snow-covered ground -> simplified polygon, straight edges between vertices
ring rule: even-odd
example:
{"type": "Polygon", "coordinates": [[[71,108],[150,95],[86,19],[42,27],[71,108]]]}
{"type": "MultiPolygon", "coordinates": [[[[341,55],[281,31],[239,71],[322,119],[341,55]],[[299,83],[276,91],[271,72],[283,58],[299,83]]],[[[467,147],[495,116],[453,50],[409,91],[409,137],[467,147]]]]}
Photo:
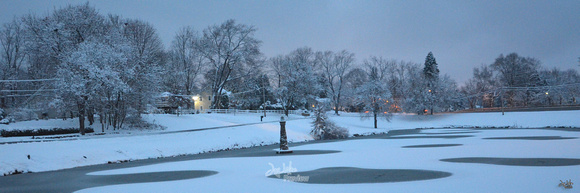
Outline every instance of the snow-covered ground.
{"type": "MultiPolygon", "coordinates": [[[[225,158],[175,162],[90,173],[86,175],[107,175],[130,174],[170,171],[209,170],[219,172],[208,177],[162,182],[115,185],[85,189],[77,192],[208,192],[553,192],[564,191],[563,187],[558,187],[559,182],[571,179],[575,183],[579,178],[580,166],[514,166],[473,163],[456,163],[439,161],[441,159],[469,157],[528,158],[580,158],[580,153],[577,148],[580,143],[580,139],[546,140],[495,140],[483,138],[514,136],[565,136],[580,137],[580,132],[532,129],[515,129],[513,130],[478,130],[469,137],[452,139],[436,138],[406,139],[371,139],[312,144],[293,147],[294,151],[305,150],[336,150],[342,152],[329,154],[313,155],[225,158]],[[452,173],[449,177],[430,180],[382,183],[344,184],[311,184],[286,181],[266,177],[269,170],[291,166],[295,172],[309,171],[329,167],[352,167],[370,169],[407,169],[440,171],[452,173]],[[451,144],[461,144],[453,147],[403,148],[404,146],[434,144],[451,144]]],[[[450,132],[462,132],[466,129],[434,129],[426,131],[433,133],[450,132]]],[[[343,178],[353,177],[345,172],[343,178]]],[[[318,176],[305,176],[312,180],[318,176]]]]}
{"type": "MultiPolygon", "coordinates": [[[[446,143],[449,139],[408,139],[386,140],[379,139],[357,140],[300,146],[293,149],[338,150],[342,153],[323,155],[257,158],[231,158],[193,161],[185,163],[170,163],[160,166],[129,169],[138,172],[153,170],[171,171],[186,168],[190,170],[215,170],[221,174],[198,179],[171,182],[144,184],[106,187],[122,192],[126,188],[134,188],[167,188],[168,184],[178,192],[194,187],[203,192],[213,191],[209,189],[199,189],[200,184],[223,182],[232,183],[232,186],[214,187],[210,188],[242,188],[243,184],[255,183],[252,189],[240,189],[235,192],[263,192],[279,185],[283,181],[263,177],[271,162],[277,166],[289,161],[302,172],[325,167],[341,166],[380,169],[419,169],[443,171],[453,173],[452,177],[418,182],[388,183],[394,188],[403,188],[416,192],[438,183],[441,191],[446,190],[462,192],[475,190],[479,191],[504,192],[501,188],[516,187],[520,190],[528,190],[522,184],[546,184],[545,188],[556,188],[555,181],[576,177],[580,171],[577,166],[531,168],[439,162],[438,159],[475,156],[480,157],[533,157],[580,158],[580,154],[574,147],[580,146],[579,139],[547,140],[482,140],[485,137],[528,136],[565,136],[580,137],[578,132],[543,130],[518,130],[487,130],[479,132],[473,137],[454,139],[451,143],[464,144],[456,147],[422,148],[401,148],[401,146],[446,143]],[[488,179],[494,172],[500,172],[501,176],[488,179]],[[531,176],[547,176],[536,179],[531,176]],[[532,174],[522,176],[522,172],[532,174]]],[[[0,173],[18,170],[35,172],[106,163],[110,161],[143,159],[213,151],[221,149],[246,147],[279,142],[279,115],[270,114],[260,125],[260,114],[204,114],[200,115],[145,115],[146,120],[165,126],[166,130],[148,131],[134,130],[117,134],[91,135],[47,142],[18,143],[0,145],[0,173]],[[249,124],[244,126],[176,133],[171,132],[234,125],[249,124]]],[[[349,129],[351,135],[356,134],[381,133],[396,129],[463,127],[473,126],[484,127],[534,128],[547,127],[580,127],[580,111],[545,111],[541,112],[509,112],[502,116],[501,113],[482,113],[442,114],[430,116],[400,115],[394,116],[391,122],[380,120],[378,129],[372,128],[372,119],[362,119],[356,114],[345,114],[330,117],[339,125],[349,129]]],[[[289,142],[297,142],[310,140],[311,119],[303,119],[299,116],[291,116],[287,124],[289,142]]],[[[76,120],[40,120],[0,125],[0,129],[50,128],[76,126],[76,120]]],[[[327,185],[317,185],[294,183],[283,183],[294,190],[354,191],[363,186],[327,185]]],[[[383,184],[364,185],[365,190],[384,189],[383,184]]],[[[32,139],[22,138],[0,138],[3,141],[28,141],[32,139]]],[[[99,192],[108,190],[97,188],[89,190],[99,192]]],[[[438,129],[421,132],[442,131],[438,129]]]]}

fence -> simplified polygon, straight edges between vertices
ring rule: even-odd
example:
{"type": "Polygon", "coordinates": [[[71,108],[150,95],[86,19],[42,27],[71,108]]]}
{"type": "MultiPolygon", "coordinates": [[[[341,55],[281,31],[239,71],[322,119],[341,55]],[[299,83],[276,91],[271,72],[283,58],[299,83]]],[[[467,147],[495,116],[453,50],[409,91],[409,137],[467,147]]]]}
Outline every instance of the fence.
{"type": "MultiPolygon", "coordinates": [[[[205,109],[201,110],[187,109],[183,109],[179,110],[180,115],[181,114],[207,114],[211,113],[224,114],[240,114],[259,113],[264,113],[264,110],[249,110],[229,109],[205,109]]],[[[266,110],[267,115],[268,114],[284,114],[284,110],[266,110]]],[[[289,110],[288,113],[291,114],[295,114],[299,115],[303,112],[299,110],[289,110]]]]}
{"type": "Polygon", "coordinates": [[[560,106],[553,106],[531,107],[504,107],[503,109],[500,107],[485,108],[481,108],[469,109],[452,112],[453,113],[459,113],[480,112],[503,112],[501,111],[510,112],[515,112],[536,111],[552,111],[573,110],[580,110],[580,105],[564,105],[560,106]]]}

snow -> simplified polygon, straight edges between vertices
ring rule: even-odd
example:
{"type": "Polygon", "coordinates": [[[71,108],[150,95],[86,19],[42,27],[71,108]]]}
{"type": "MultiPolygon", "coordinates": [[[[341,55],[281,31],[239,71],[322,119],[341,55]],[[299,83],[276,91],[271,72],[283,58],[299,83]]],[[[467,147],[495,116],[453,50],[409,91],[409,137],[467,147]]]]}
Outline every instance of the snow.
{"type": "Polygon", "coordinates": [[[215,175],[202,178],[176,181],[119,185],[99,187],[82,190],[77,192],[138,192],[142,191],[161,192],[185,192],[192,190],[203,192],[266,192],[270,191],[291,192],[432,192],[554,192],[562,189],[557,186],[559,180],[570,179],[575,182],[580,166],[544,167],[504,166],[498,165],[453,163],[437,161],[446,158],[469,157],[505,157],[514,158],[539,157],[578,158],[579,154],[574,148],[561,148],[578,146],[580,140],[528,141],[502,140],[485,140],[481,138],[500,136],[543,135],[562,135],[579,137],[580,133],[548,130],[519,130],[482,130],[474,137],[454,139],[452,143],[459,143],[463,146],[436,148],[400,148],[409,145],[449,143],[449,139],[403,139],[399,140],[369,139],[305,145],[292,148],[294,150],[338,150],[343,152],[333,154],[297,156],[208,159],[176,162],[90,173],[87,175],[101,175],[130,174],[150,172],[194,170],[211,170],[220,172],[215,175]],[[354,167],[376,169],[414,169],[443,171],[453,173],[450,177],[431,180],[390,183],[350,184],[304,184],[284,181],[265,177],[265,173],[271,168],[270,163],[277,167],[291,164],[297,171],[307,171],[327,167],[354,167]],[[223,186],[217,184],[228,184],[223,186]]]}
{"type": "MultiPolygon", "coordinates": [[[[226,158],[169,163],[90,174],[95,175],[150,172],[155,171],[203,170],[219,171],[217,175],[194,179],[164,182],[121,185],[92,188],[80,192],[134,192],[139,190],[181,192],[194,189],[201,192],[259,192],[272,191],[281,186],[292,192],[304,191],[345,192],[397,190],[407,192],[423,192],[427,190],[435,192],[555,192],[559,180],[574,179],[580,170],[579,166],[547,167],[530,167],[440,162],[439,159],[464,157],[535,157],[580,158],[580,154],[575,149],[580,143],[580,139],[550,140],[498,140],[482,139],[489,137],[553,136],[580,137],[580,132],[534,129],[476,130],[473,137],[450,139],[369,139],[305,145],[293,147],[292,142],[313,140],[309,134],[313,120],[292,114],[286,126],[291,150],[337,150],[342,152],[333,154],[298,156],[237,158],[226,158]],[[279,167],[290,162],[301,172],[327,167],[355,167],[377,169],[418,169],[442,171],[453,173],[451,177],[426,181],[391,183],[343,185],[317,185],[286,182],[280,180],[267,178],[263,175],[270,167],[269,162],[279,167]],[[400,148],[409,145],[443,144],[447,143],[462,144],[461,146],[432,148],[400,148]],[[228,186],[204,186],[208,184],[223,184],[228,182],[228,186]]],[[[279,115],[270,114],[260,124],[260,114],[199,114],[195,115],[144,115],[146,120],[165,126],[166,130],[133,130],[115,134],[110,131],[105,135],[90,135],[46,142],[21,143],[0,145],[0,172],[6,173],[15,169],[34,172],[46,171],[105,163],[109,161],[142,159],[200,153],[228,148],[246,147],[279,142],[279,115]],[[176,132],[214,127],[240,125],[247,125],[189,132],[176,132]]],[[[356,114],[344,113],[340,116],[328,115],[338,125],[349,129],[351,135],[387,132],[394,129],[439,128],[445,129],[426,129],[415,135],[426,135],[433,133],[466,131],[447,127],[483,126],[488,127],[533,128],[563,126],[580,127],[580,111],[544,111],[540,112],[509,112],[504,115],[497,113],[440,114],[431,116],[395,115],[390,122],[380,120],[378,129],[373,128],[372,119],[362,119],[356,114]]],[[[0,129],[20,129],[44,127],[68,127],[77,124],[76,120],[42,120],[0,125],[0,129]]],[[[3,141],[20,141],[24,138],[0,138],[3,141]]]]}

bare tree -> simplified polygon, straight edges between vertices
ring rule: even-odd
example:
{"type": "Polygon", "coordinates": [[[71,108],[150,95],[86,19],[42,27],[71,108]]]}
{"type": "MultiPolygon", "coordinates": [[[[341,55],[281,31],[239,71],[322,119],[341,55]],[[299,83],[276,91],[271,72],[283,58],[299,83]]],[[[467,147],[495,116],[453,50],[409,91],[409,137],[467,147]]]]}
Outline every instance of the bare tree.
{"type": "MultiPolygon", "coordinates": [[[[22,24],[16,18],[11,22],[7,23],[3,25],[0,31],[0,50],[1,54],[0,59],[0,80],[14,79],[18,79],[20,75],[19,74],[22,65],[26,55],[23,48],[24,44],[24,39],[22,36],[23,31],[22,24]]],[[[17,90],[16,84],[11,84],[1,83],[0,90],[17,90]]],[[[7,97],[0,97],[0,108],[7,108],[7,97]]],[[[16,98],[11,97],[13,106],[16,98]]],[[[5,92],[1,94],[8,93],[5,92]]]]}
{"type": "Polygon", "coordinates": [[[144,112],[146,104],[152,104],[153,95],[159,90],[158,87],[161,81],[160,78],[159,73],[164,57],[163,45],[154,27],[150,24],[144,21],[138,20],[128,19],[122,24],[123,28],[123,35],[131,49],[129,60],[125,67],[127,71],[133,73],[126,73],[126,81],[132,89],[131,90],[126,97],[128,100],[130,107],[136,110],[140,114],[144,112]]]}
{"type": "Polygon", "coordinates": [[[24,38],[22,37],[23,29],[20,22],[16,19],[12,20],[14,21],[4,24],[0,34],[0,45],[2,50],[0,64],[7,67],[11,69],[20,69],[24,60],[26,54],[23,49],[24,43],[24,38]]]}
{"type": "Polygon", "coordinates": [[[260,41],[254,38],[254,34],[256,30],[253,26],[249,26],[241,24],[236,24],[234,20],[229,20],[219,25],[211,26],[204,30],[203,35],[202,42],[199,46],[198,50],[202,53],[208,64],[212,73],[211,78],[211,91],[214,98],[212,101],[212,108],[222,108],[221,104],[222,96],[224,93],[224,89],[227,83],[233,79],[232,74],[245,66],[256,62],[261,55],[259,49],[260,41]]]}
{"type": "Polygon", "coordinates": [[[316,80],[313,69],[315,61],[315,55],[310,48],[305,47],[297,49],[285,56],[279,56],[271,59],[272,65],[277,77],[278,85],[276,92],[277,99],[282,105],[287,116],[289,110],[301,104],[306,104],[308,99],[313,98],[313,96],[320,88],[316,80]]]}
{"type": "Polygon", "coordinates": [[[197,87],[198,78],[203,69],[203,55],[195,49],[200,42],[200,38],[198,33],[191,27],[184,27],[177,32],[172,43],[170,53],[170,62],[165,70],[169,73],[166,77],[170,79],[166,83],[171,88],[175,90],[173,92],[180,94],[192,95],[197,87]]]}
{"type": "Polygon", "coordinates": [[[370,60],[365,60],[364,63],[368,77],[368,81],[361,86],[358,90],[358,98],[364,105],[365,110],[362,114],[362,118],[368,117],[372,116],[374,121],[374,128],[377,128],[377,123],[379,116],[389,121],[392,115],[389,111],[389,103],[392,98],[391,92],[389,91],[388,87],[385,82],[387,75],[391,69],[388,68],[388,62],[384,59],[375,57],[371,57],[370,60]]]}
{"type": "Polygon", "coordinates": [[[316,56],[318,65],[319,63],[323,71],[322,75],[324,76],[326,86],[330,92],[331,97],[334,108],[335,114],[337,115],[340,108],[341,103],[341,99],[344,83],[345,83],[344,78],[346,74],[353,64],[355,60],[354,54],[344,50],[335,54],[330,51],[322,52],[317,52],[316,56]]]}
{"type": "MultiPolygon", "coordinates": [[[[529,87],[540,86],[541,82],[538,72],[541,63],[537,59],[529,57],[521,57],[516,53],[512,53],[505,56],[501,54],[490,67],[498,72],[498,76],[501,86],[509,88],[512,87],[529,87]]],[[[524,92],[506,91],[507,102],[510,106],[520,105],[527,106],[534,95],[538,95],[542,92],[528,90],[524,92]]]]}

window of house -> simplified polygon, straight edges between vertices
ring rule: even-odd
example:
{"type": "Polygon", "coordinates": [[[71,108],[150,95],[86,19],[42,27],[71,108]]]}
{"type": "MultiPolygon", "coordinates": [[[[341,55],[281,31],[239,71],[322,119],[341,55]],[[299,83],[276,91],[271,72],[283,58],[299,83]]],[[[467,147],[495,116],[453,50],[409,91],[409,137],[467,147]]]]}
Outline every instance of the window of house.
{"type": "Polygon", "coordinates": [[[211,101],[211,96],[208,96],[208,100],[211,101]]]}

